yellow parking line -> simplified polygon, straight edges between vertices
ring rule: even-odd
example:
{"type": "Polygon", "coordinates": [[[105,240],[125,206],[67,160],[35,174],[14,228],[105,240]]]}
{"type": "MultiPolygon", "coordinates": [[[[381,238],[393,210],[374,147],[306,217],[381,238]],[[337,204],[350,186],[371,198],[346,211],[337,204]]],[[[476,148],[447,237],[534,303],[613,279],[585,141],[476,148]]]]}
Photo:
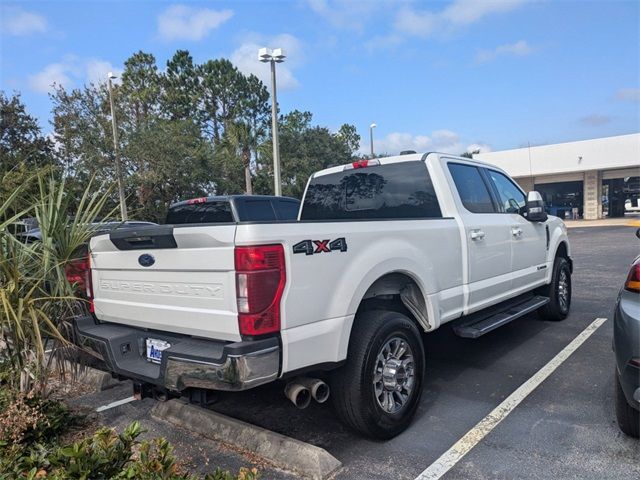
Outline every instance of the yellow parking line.
{"type": "Polygon", "coordinates": [[[629,226],[633,226],[640,227],[640,220],[631,220],[625,225],[629,226]]]}

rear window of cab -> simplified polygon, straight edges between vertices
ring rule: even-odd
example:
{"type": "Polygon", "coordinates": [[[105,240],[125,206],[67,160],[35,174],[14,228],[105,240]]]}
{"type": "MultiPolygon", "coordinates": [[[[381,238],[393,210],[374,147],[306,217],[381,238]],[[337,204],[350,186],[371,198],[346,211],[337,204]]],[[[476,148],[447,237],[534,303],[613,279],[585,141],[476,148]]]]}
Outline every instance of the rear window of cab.
{"type": "Polygon", "coordinates": [[[301,220],[328,220],[438,218],[442,216],[439,204],[425,163],[421,161],[408,161],[384,165],[373,165],[315,177],[311,180],[306,192],[301,213],[301,220]]]}

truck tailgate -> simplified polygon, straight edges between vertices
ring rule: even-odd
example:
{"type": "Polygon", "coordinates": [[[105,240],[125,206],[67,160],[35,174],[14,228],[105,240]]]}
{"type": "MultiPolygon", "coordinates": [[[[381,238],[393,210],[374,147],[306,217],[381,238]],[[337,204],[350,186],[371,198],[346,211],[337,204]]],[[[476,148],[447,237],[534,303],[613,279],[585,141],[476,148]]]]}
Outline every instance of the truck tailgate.
{"type": "Polygon", "coordinates": [[[117,232],[96,237],[90,243],[95,315],[99,320],[152,329],[231,341],[240,341],[237,313],[234,265],[234,247],[235,225],[220,225],[213,227],[181,227],[163,226],[117,232]]]}

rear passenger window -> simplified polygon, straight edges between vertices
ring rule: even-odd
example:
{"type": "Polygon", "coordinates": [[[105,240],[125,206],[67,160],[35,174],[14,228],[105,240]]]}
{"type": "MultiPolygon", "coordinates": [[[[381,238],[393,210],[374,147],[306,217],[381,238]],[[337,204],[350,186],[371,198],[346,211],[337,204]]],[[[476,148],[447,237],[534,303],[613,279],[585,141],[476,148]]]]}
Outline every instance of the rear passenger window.
{"type": "Polygon", "coordinates": [[[480,171],[476,166],[453,163],[449,163],[448,167],[464,207],[469,211],[473,213],[495,213],[495,209],[487,186],[481,175],[480,171]]]}
{"type": "Polygon", "coordinates": [[[425,164],[421,161],[408,161],[394,164],[372,166],[319,176],[312,179],[308,187],[303,204],[301,216],[302,220],[383,219],[406,218],[437,218],[442,216],[437,198],[425,164]]]}

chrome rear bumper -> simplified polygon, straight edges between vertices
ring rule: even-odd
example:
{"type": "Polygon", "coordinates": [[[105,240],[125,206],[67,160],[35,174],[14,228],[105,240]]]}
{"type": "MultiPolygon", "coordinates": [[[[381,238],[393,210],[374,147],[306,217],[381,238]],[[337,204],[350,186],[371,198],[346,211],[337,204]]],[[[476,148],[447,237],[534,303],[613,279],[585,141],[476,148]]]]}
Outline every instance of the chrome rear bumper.
{"type": "Polygon", "coordinates": [[[157,331],[151,331],[117,324],[97,323],[91,315],[75,318],[76,343],[101,358],[112,373],[117,376],[150,383],[177,392],[190,388],[232,391],[246,390],[277,379],[280,371],[280,348],[278,338],[274,337],[264,339],[231,343],[184,336],[157,331]],[[171,344],[170,348],[163,351],[160,365],[147,361],[145,342],[147,338],[163,340],[171,344]]]}

